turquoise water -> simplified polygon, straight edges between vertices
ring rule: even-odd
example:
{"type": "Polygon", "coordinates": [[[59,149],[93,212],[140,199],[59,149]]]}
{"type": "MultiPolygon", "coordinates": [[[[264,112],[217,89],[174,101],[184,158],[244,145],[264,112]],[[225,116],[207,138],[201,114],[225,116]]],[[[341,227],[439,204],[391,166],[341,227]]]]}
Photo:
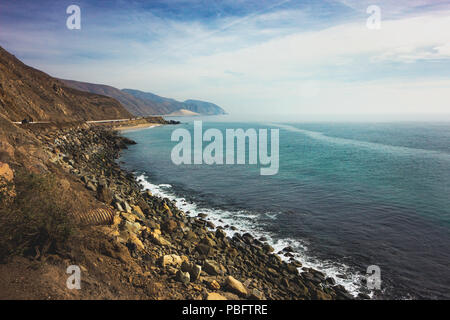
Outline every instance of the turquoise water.
{"type": "Polygon", "coordinates": [[[125,167],[136,172],[143,184],[155,193],[175,199],[181,207],[193,215],[204,211],[219,225],[237,225],[241,232],[248,231],[267,237],[277,250],[289,245],[295,249],[295,255],[304,265],[321,269],[353,292],[366,291],[362,280],[369,265],[377,265],[381,268],[382,292],[376,295],[386,298],[450,298],[450,123],[332,123],[220,122],[204,119],[203,129],[214,128],[221,130],[237,128],[278,128],[280,132],[280,167],[277,175],[261,177],[258,165],[173,165],[170,155],[172,148],[177,144],[170,139],[173,130],[180,128],[193,129],[192,120],[184,119],[186,123],[176,126],[166,126],[124,133],[128,137],[139,143],[125,151],[120,159],[125,167]]]}

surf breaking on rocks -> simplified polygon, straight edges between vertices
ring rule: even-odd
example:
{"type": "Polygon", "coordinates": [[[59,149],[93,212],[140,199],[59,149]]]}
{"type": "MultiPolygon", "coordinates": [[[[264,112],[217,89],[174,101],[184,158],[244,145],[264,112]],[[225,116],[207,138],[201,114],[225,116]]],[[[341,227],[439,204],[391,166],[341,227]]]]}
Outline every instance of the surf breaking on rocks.
{"type": "Polygon", "coordinates": [[[250,233],[257,239],[263,239],[269,243],[274,249],[282,260],[287,261],[292,257],[302,263],[302,268],[298,268],[300,273],[305,269],[312,268],[323,273],[328,277],[333,278],[337,285],[341,285],[351,294],[355,297],[364,290],[363,284],[366,276],[354,270],[351,267],[337,261],[325,260],[320,260],[316,258],[308,252],[308,242],[295,239],[281,238],[274,234],[263,229],[263,219],[276,219],[277,213],[261,215],[242,210],[234,211],[225,210],[201,206],[192,201],[188,201],[185,197],[176,194],[170,184],[152,184],[144,173],[135,173],[137,181],[144,189],[149,191],[155,196],[166,198],[175,203],[177,207],[191,217],[195,217],[201,214],[206,214],[208,220],[212,222],[216,227],[222,227],[228,236],[232,237],[236,233],[250,233]],[[284,255],[287,253],[284,249],[288,247],[292,248],[291,257],[284,255]]]}

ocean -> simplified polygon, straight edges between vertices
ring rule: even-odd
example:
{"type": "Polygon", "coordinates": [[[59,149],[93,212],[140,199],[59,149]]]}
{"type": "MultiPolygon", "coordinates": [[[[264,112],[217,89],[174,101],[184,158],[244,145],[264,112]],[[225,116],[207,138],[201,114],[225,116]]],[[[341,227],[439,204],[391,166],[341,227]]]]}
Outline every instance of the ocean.
{"type": "Polygon", "coordinates": [[[272,121],[224,121],[225,117],[181,118],[182,124],[174,126],[163,126],[122,133],[138,143],[123,152],[119,160],[122,167],[134,172],[143,186],[153,193],[176,201],[179,207],[192,216],[205,212],[217,226],[233,225],[239,229],[235,232],[249,232],[258,237],[265,237],[278,252],[288,245],[294,249],[294,256],[306,267],[313,267],[332,277],[354,294],[367,291],[365,280],[367,267],[377,265],[381,272],[381,290],[375,297],[387,299],[423,299],[450,298],[450,123],[430,123],[407,122],[369,123],[272,121]],[[175,165],[171,159],[171,151],[178,142],[171,141],[171,133],[178,128],[185,128],[193,133],[193,120],[203,120],[203,130],[214,127],[225,134],[225,129],[279,129],[279,172],[274,175],[261,176],[259,165],[175,165]]]}

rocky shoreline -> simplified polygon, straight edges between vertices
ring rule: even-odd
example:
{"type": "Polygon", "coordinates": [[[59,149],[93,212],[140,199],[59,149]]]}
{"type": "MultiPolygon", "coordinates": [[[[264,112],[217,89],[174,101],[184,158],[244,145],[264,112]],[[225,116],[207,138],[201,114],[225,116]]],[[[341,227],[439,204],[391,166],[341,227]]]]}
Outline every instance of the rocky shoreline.
{"type": "MultiPolygon", "coordinates": [[[[252,299],[256,300],[273,299],[281,300],[304,299],[330,300],[335,299],[354,299],[345,289],[317,270],[303,269],[300,274],[301,263],[297,261],[285,262],[276,254],[270,245],[254,238],[249,234],[235,234],[231,239],[221,228],[217,228],[202,215],[192,218],[181,211],[168,199],[161,199],[142,189],[132,174],[123,170],[116,162],[121,151],[134,142],[121,136],[110,128],[88,125],[37,132],[36,136],[44,145],[51,157],[50,161],[62,167],[77,179],[100,204],[113,212],[112,225],[105,221],[98,222],[96,228],[101,229],[110,242],[114,242],[115,250],[122,252],[126,248],[132,260],[136,277],[131,282],[139,280],[136,286],[146,287],[142,282],[151,281],[170,287],[172,293],[164,297],[171,299],[200,299],[217,300],[252,299]]],[[[108,256],[120,259],[115,253],[107,252],[108,256]]],[[[367,295],[358,297],[367,300],[367,295]]],[[[121,258],[123,263],[130,259],[121,258]]]]}

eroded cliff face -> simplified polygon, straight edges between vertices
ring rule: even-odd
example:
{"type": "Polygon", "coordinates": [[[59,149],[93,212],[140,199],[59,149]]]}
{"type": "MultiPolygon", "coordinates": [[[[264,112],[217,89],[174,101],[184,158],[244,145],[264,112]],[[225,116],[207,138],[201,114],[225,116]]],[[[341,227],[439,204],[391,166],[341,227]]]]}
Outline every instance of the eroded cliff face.
{"type": "Polygon", "coordinates": [[[26,65],[5,50],[0,47],[0,113],[13,121],[20,121],[26,118],[30,118],[34,121],[62,121],[95,120],[116,119],[131,118],[132,116],[119,102],[111,98],[76,90],[68,87],[58,80],[40,71],[26,65]]]}

